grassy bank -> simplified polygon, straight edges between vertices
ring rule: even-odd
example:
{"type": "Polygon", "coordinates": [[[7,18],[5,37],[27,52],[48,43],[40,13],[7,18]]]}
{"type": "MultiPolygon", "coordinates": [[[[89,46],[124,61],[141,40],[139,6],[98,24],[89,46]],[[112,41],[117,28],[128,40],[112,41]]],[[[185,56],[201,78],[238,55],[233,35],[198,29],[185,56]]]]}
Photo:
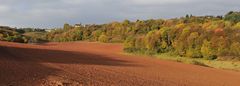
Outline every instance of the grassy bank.
{"type": "MultiPolygon", "coordinates": [[[[172,56],[168,54],[160,54],[162,55],[157,55],[151,56],[157,59],[166,60],[179,62],[189,64],[197,65],[202,66],[215,68],[220,69],[232,70],[236,71],[240,71],[240,62],[238,61],[226,61],[212,60],[208,60],[197,58],[179,57],[181,56],[172,56]]],[[[141,55],[139,54],[135,54],[125,53],[125,55],[141,55]]]]}

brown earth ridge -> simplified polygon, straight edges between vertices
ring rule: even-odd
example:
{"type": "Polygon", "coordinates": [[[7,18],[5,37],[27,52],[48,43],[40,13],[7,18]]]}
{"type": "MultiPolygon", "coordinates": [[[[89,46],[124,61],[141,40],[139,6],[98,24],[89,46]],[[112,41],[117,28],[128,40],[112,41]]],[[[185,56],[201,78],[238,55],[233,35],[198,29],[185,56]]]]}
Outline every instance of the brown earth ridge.
{"type": "Polygon", "coordinates": [[[225,70],[216,69],[212,68],[180,63],[176,62],[168,61],[163,61],[152,58],[139,58],[143,56],[128,56],[122,54],[122,48],[123,48],[121,44],[108,44],[98,43],[80,42],[58,43],[49,43],[36,45],[28,44],[24,44],[4,42],[0,42],[0,86],[240,86],[240,72],[225,70]]]}

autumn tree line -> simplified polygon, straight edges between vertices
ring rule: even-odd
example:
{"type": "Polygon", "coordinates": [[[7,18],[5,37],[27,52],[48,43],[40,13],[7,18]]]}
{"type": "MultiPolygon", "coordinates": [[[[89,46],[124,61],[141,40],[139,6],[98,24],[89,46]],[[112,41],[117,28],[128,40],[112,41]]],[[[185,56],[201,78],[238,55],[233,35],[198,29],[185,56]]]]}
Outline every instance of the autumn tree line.
{"type": "Polygon", "coordinates": [[[120,22],[114,22],[106,24],[96,25],[95,24],[89,25],[83,25],[79,24],[73,25],[65,24],[63,28],[54,30],[47,34],[47,39],[53,41],[61,42],[74,41],[91,41],[108,42],[112,43],[116,42],[120,43],[124,43],[124,51],[131,53],[153,55],[157,54],[168,53],[172,55],[176,55],[184,57],[195,58],[214,59],[218,58],[225,59],[240,59],[240,12],[230,12],[223,16],[197,16],[187,15],[184,17],[164,20],[162,19],[152,20],[154,19],[146,20],[138,20],[134,22],[127,20],[120,22]]]}
{"type": "MultiPolygon", "coordinates": [[[[202,58],[211,60],[214,59],[236,59],[240,60],[240,12],[234,12],[232,11],[223,16],[197,16],[187,15],[183,17],[170,19],[142,20],[133,21],[125,20],[122,22],[113,22],[106,24],[98,24],[80,25],[82,24],[71,25],[66,23],[63,28],[54,29],[50,32],[45,32],[44,39],[50,41],[60,42],[79,41],[97,41],[107,43],[124,43],[124,51],[130,53],[153,55],[167,53],[171,55],[174,55],[191,58],[202,58]]],[[[36,37],[43,36],[43,34],[39,34],[39,36],[29,36],[33,38],[36,37]]]]}

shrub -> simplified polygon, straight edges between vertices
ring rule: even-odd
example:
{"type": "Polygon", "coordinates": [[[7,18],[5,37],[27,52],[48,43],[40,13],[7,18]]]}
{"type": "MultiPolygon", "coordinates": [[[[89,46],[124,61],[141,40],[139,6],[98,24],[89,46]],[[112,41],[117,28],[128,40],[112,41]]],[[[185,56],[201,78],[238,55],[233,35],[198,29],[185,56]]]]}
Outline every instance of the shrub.
{"type": "Polygon", "coordinates": [[[100,43],[101,42],[105,42],[104,43],[108,42],[109,39],[106,35],[102,34],[99,38],[100,43]]]}
{"type": "Polygon", "coordinates": [[[209,66],[201,62],[194,60],[192,60],[188,63],[190,64],[202,66],[206,67],[210,67],[209,66]]]}

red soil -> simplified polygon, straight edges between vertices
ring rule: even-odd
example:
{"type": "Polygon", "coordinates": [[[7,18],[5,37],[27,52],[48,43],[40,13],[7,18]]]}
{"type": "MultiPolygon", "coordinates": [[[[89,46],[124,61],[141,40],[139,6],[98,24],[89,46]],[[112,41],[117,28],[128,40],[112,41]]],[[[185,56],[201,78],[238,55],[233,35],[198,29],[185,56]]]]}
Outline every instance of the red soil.
{"type": "Polygon", "coordinates": [[[193,65],[184,64],[175,62],[158,60],[151,58],[141,58],[138,56],[127,56],[121,54],[122,50],[121,44],[110,44],[92,43],[82,42],[60,43],[49,43],[38,45],[20,44],[16,43],[0,42],[0,86],[12,85],[13,86],[87,86],[91,85],[98,86],[107,86],[111,85],[116,86],[182,86],[240,86],[240,72],[229,71],[193,65]]]}

